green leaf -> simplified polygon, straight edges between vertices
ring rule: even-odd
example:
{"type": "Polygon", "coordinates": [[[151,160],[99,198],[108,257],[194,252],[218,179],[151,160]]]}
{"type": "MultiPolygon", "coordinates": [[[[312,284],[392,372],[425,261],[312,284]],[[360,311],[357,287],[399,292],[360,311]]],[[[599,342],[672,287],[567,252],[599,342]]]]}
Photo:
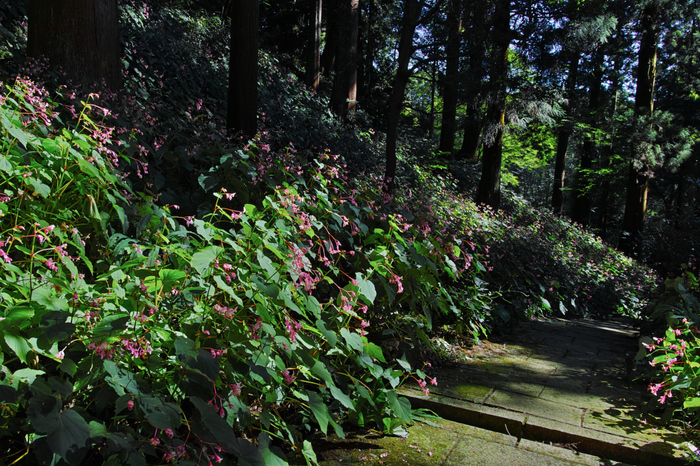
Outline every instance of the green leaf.
{"type": "Polygon", "coordinates": [[[407,423],[411,422],[412,418],[410,401],[404,397],[399,397],[396,392],[390,390],[387,394],[387,399],[392,410],[396,416],[407,423]]]}
{"type": "Polygon", "coordinates": [[[80,464],[87,451],[87,443],[90,436],[90,430],[86,421],[73,409],[67,409],[58,414],[57,419],[57,428],[47,436],[47,443],[52,451],[64,459],[70,464],[80,464]]]}
{"type": "Polygon", "coordinates": [[[334,385],[333,380],[331,374],[328,370],[323,362],[317,359],[311,368],[311,372],[325,382],[328,387],[334,385]]]}
{"type": "Polygon", "coordinates": [[[181,423],[180,411],[176,405],[172,403],[165,403],[157,397],[148,395],[141,395],[136,398],[139,407],[143,412],[147,420],[155,427],[159,429],[176,429],[181,423]]]}
{"type": "Polygon", "coordinates": [[[340,333],[346,342],[346,344],[355,350],[359,352],[363,352],[363,344],[361,336],[357,333],[351,332],[346,328],[341,328],[340,333]]]}
{"type": "Polygon", "coordinates": [[[356,407],[348,395],[347,395],[335,385],[328,385],[332,396],[344,406],[349,409],[354,411],[356,407]]]}
{"type": "Polygon", "coordinates": [[[700,397],[689,397],[684,400],[684,408],[695,408],[700,407],[700,397]]]}
{"type": "Polygon", "coordinates": [[[200,418],[198,422],[193,423],[193,429],[199,438],[205,442],[214,443],[219,445],[229,452],[234,454],[238,457],[239,465],[260,466],[265,466],[264,460],[259,450],[244,439],[236,437],[230,425],[215,411],[214,407],[196,396],[189,399],[200,413],[200,418]]]}
{"type": "Polygon", "coordinates": [[[49,186],[34,178],[30,176],[29,180],[29,184],[33,187],[35,193],[43,198],[49,197],[51,193],[51,190],[49,186]]]}
{"type": "Polygon", "coordinates": [[[279,447],[271,446],[270,442],[269,433],[263,432],[258,437],[259,450],[264,462],[264,466],[288,466],[288,463],[284,454],[279,447]]]}
{"type": "Polygon", "coordinates": [[[191,357],[195,359],[197,358],[199,354],[197,349],[195,347],[195,342],[187,337],[183,337],[179,336],[175,341],[174,346],[175,346],[176,354],[179,356],[191,357]]]}
{"type": "Polygon", "coordinates": [[[274,276],[279,281],[279,275],[273,265],[272,260],[265,256],[262,250],[257,250],[257,259],[260,266],[267,272],[268,278],[272,279],[274,276]]]}
{"type": "Polygon", "coordinates": [[[66,312],[56,311],[52,311],[43,315],[41,319],[41,327],[48,340],[52,342],[64,340],[68,338],[76,332],[76,326],[72,323],[66,323],[66,321],[69,316],[66,312]]]}
{"type": "Polygon", "coordinates": [[[0,170],[6,173],[11,174],[12,174],[13,168],[12,164],[11,163],[6,156],[0,156],[0,170]]]}
{"type": "Polygon", "coordinates": [[[211,263],[221,255],[224,251],[223,247],[215,246],[209,246],[193,254],[189,264],[200,274],[204,276],[209,268],[211,263]]]}
{"type": "Polygon", "coordinates": [[[121,335],[126,328],[126,325],[129,320],[129,315],[126,313],[119,313],[111,315],[104,318],[97,324],[93,330],[93,338],[102,339],[116,335],[121,335]]]}
{"type": "Polygon", "coordinates": [[[364,345],[364,350],[374,359],[385,363],[387,362],[384,357],[381,348],[375,344],[371,342],[364,345]]]}
{"type": "Polygon", "coordinates": [[[5,342],[10,348],[24,364],[27,364],[27,354],[33,350],[32,345],[23,337],[19,334],[19,330],[13,328],[4,330],[4,338],[5,342]]]}
{"type": "Polygon", "coordinates": [[[279,295],[279,290],[276,285],[271,285],[265,284],[257,275],[251,275],[251,279],[255,284],[260,291],[269,297],[275,299],[279,295]]]}
{"type": "Polygon", "coordinates": [[[306,460],[307,460],[307,464],[318,465],[318,461],[314,449],[313,451],[313,446],[311,442],[307,440],[304,440],[303,443],[302,453],[306,460]]]}
{"type": "Polygon", "coordinates": [[[337,335],[334,331],[329,330],[325,327],[325,323],[319,318],[316,322],[316,326],[328,342],[333,349],[337,343],[337,335]]]}
{"type": "Polygon", "coordinates": [[[15,371],[12,375],[13,378],[18,379],[30,385],[34,383],[35,379],[39,376],[45,374],[46,371],[26,368],[15,371]]]}
{"type": "Polygon", "coordinates": [[[169,293],[176,284],[182,283],[187,276],[185,272],[181,270],[165,269],[160,269],[158,273],[160,279],[162,283],[163,292],[169,293]]]}
{"type": "Polygon", "coordinates": [[[115,391],[120,396],[124,395],[128,393],[135,395],[139,395],[145,391],[148,391],[148,387],[145,381],[137,379],[134,374],[122,368],[118,368],[114,362],[110,360],[105,360],[103,363],[104,369],[111,375],[105,378],[105,380],[115,391]]]}
{"type": "Polygon", "coordinates": [[[359,290],[364,301],[368,304],[373,304],[377,294],[376,289],[374,285],[371,281],[365,279],[360,272],[357,272],[355,280],[358,284],[359,290]]]}
{"type": "Polygon", "coordinates": [[[33,318],[35,312],[33,308],[28,306],[21,305],[17,306],[11,306],[5,309],[5,320],[0,322],[0,327],[5,326],[9,327],[15,325],[19,326],[21,323],[29,321],[33,318]]]}
{"type": "Polygon", "coordinates": [[[6,117],[2,115],[2,123],[5,128],[13,138],[15,138],[26,150],[28,140],[28,136],[31,137],[28,133],[17,127],[6,117]]]}
{"type": "Polygon", "coordinates": [[[328,408],[316,392],[308,390],[306,390],[307,395],[309,398],[309,406],[312,412],[318,423],[321,430],[325,435],[327,432],[328,423],[332,420],[328,412],[328,408]]]}

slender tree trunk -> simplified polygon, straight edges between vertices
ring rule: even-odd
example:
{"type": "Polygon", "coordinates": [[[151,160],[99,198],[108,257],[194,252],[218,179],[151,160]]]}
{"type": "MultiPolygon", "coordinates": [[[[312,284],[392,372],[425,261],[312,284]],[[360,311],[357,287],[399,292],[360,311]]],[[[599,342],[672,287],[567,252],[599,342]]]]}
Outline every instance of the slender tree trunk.
{"type": "Polygon", "coordinates": [[[492,97],[487,109],[487,124],[495,128],[484,146],[482,161],[482,175],[477,189],[476,198],[476,203],[489,205],[496,211],[500,206],[500,189],[503,133],[505,124],[506,90],[506,84],[508,72],[508,62],[511,33],[510,28],[510,0],[501,0],[496,7],[493,30],[493,50],[490,77],[495,86],[492,97]]]}
{"type": "Polygon", "coordinates": [[[468,40],[469,48],[469,67],[466,76],[467,112],[463,128],[463,141],[456,158],[476,162],[478,155],[479,140],[482,127],[480,105],[481,107],[481,92],[484,73],[485,45],[486,38],[483,32],[486,20],[485,15],[485,3],[473,2],[463,11],[463,16],[470,19],[469,29],[470,33],[468,40]]]}
{"type": "Polygon", "coordinates": [[[325,44],[320,63],[321,65],[321,71],[325,76],[330,77],[335,65],[339,39],[341,32],[339,21],[339,0],[325,0],[322,5],[325,10],[326,25],[325,44]]]}
{"type": "Polygon", "coordinates": [[[409,64],[413,51],[413,36],[421,13],[418,0],[403,0],[404,10],[399,44],[398,67],[394,80],[389,106],[387,122],[388,126],[386,144],[386,161],[384,185],[384,189],[389,192],[393,192],[396,173],[397,162],[396,153],[398,122],[403,105],[406,86],[410,77],[409,64]]]}
{"type": "Polygon", "coordinates": [[[354,112],[356,106],[357,90],[358,33],[359,17],[359,0],[341,0],[343,6],[340,12],[340,21],[342,32],[338,48],[333,88],[330,105],[332,109],[338,116],[343,121],[354,112]]]}
{"type": "Polygon", "coordinates": [[[478,154],[479,140],[481,132],[481,124],[479,111],[474,103],[468,104],[465,124],[463,127],[464,132],[462,145],[458,155],[459,159],[467,160],[472,162],[476,162],[478,158],[478,154]]]}
{"type": "Polygon", "coordinates": [[[257,133],[257,86],[258,64],[258,39],[259,5],[258,0],[237,0],[236,8],[232,9],[231,22],[231,36],[227,122],[227,129],[231,132],[243,132],[246,136],[251,137],[257,133]]]}
{"type": "MultiPolygon", "coordinates": [[[[573,214],[573,220],[585,226],[589,225],[591,218],[591,214],[592,200],[590,182],[591,182],[590,173],[596,154],[596,145],[593,135],[587,135],[584,140],[581,156],[580,169],[578,174],[577,191],[575,199],[573,214]]],[[[600,98],[602,83],[604,54],[602,50],[598,50],[594,57],[592,80],[590,86],[589,112],[588,121],[593,130],[599,126],[598,115],[600,104],[600,98]]]]}
{"type": "Polygon", "coordinates": [[[322,18],[322,0],[313,0],[312,7],[309,13],[309,39],[308,54],[306,70],[306,85],[317,91],[320,81],[320,71],[321,67],[320,62],[321,55],[320,50],[321,46],[322,18]]]}
{"type": "Polygon", "coordinates": [[[448,11],[448,42],[446,48],[446,68],[445,83],[443,95],[443,113],[440,137],[439,152],[448,153],[451,157],[454,149],[455,141],[455,134],[457,129],[456,118],[458,95],[459,67],[461,42],[462,16],[461,0],[450,0],[448,11]]]}
{"type": "Polygon", "coordinates": [[[435,125],[436,105],[435,105],[437,86],[437,67],[435,62],[433,62],[431,72],[431,101],[429,119],[430,130],[429,131],[429,139],[432,140],[434,136],[435,132],[435,125]]]}
{"type": "MultiPolygon", "coordinates": [[[[561,126],[558,135],[555,162],[554,180],[552,196],[552,206],[553,212],[559,214],[563,213],[564,193],[566,178],[565,169],[569,140],[571,135],[571,127],[568,121],[561,126]]],[[[579,52],[575,51],[569,63],[569,72],[567,77],[566,92],[569,108],[572,107],[574,96],[574,91],[576,83],[579,59],[579,52]]]]}
{"type": "Polygon", "coordinates": [[[119,14],[116,0],[30,0],[28,4],[28,33],[27,54],[32,57],[46,56],[52,66],[62,68],[72,80],[89,85],[96,84],[100,86],[104,85],[111,90],[117,92],[121,86],[121,76],[118,22],[119,14]]]}
{"type": "MultiPolygon", "coordinates": [[[[652,116],[654,104],[653,97],[656,73],[657,49],[660,32],[659,5],[654,1],[645,7],[641,20],[642,32],[639,53],[639,63],[637,73],[637,87],[635,97],[635,113],[642,116],[652,116]]],[[[624,217],[623,218],[622,233],[619,244],[619,249],[629,255],[633,255],[639,252],[640,240],[646,214],[649,182],[648,176],[636,170],[631,159],[630,164],[624,217]]],[[[636,156],[633,152],[632,159],[636,156]]]]}
{"type": "MultiPolygon", "coordinates": [[[[615,148],[614,143],[616,136],[616,126],[613,122],[615,122],[618,109],[618,102],[621,85],[621,78],[622,58],[618,54],[614,59],[613,71],[610,80],[611,93],[614,97],[612,111],[609,120],[612,123],[608,137],[610,142],[604,151],[604,162],[607,169],[611,170],[613,166],[613,157],[615,153],[615,148]]],[[[597,227],[600,231],[601,236],[605,237],[607,233],[608,217],[610,200],[611,184],[611,176],[608,175],[603,178],[599,208],[599,214],[597,220],[597,227]]]]}

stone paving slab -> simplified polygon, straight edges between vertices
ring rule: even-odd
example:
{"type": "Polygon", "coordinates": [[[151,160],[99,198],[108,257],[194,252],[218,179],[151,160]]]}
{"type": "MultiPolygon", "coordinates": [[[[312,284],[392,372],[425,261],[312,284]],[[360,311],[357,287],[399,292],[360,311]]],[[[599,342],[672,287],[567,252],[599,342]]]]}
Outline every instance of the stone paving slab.
{"type": "MultiPolygon", "coordinates": [[[[598,457],[577,452],[564,445],[555,445],[536,442],[447,420],[439,420],[430,425],[418,423],[411,427],[407,438],[387,436],[349,436],[344,440],[331,435],[327,440],[314,441],[315,449],[320,466],[366,465],[459,466],[482,465],[486,466],[501,465],[527,466],[600,465],[618,465],[622,463],[611,462],[598,457]]],[[[290,465],[299,466],[306,464],[301,457],[289,458],[290,465]]]]}
{"type": "MultiPolygon", "coordinates": [[[[444,418],[491,430],[541,444],[552,442],[571,446],[574,450],[599,457],[636,464],[670,464],[681,461],[686,455],[677,446],[684,441],[676,431],[653,425],[653,419],[637,410],[647,395],[645,386],[631,381],[628,363],[629,355],[636,353],[638,345],[634,330],[629,321],[620,320],[607,322],[554,320],[549,322],[523,323],[512,339],[497,344],[484,341],[483,351],[478,347],[469,353],[471,358],[463,363],[441,368],[435,373],[439,379],[438,386],[432,388],[430,396],[424,396],[420,390],[404,388],[402,393],[410,399],[413,406],[431,409],[444,418]],[[478,392],[478,396],[461,396],[461,392],[470,393],[478,392]]],[[[538,447],[532,446],[531,452],[537,452],[538,447]]]]}

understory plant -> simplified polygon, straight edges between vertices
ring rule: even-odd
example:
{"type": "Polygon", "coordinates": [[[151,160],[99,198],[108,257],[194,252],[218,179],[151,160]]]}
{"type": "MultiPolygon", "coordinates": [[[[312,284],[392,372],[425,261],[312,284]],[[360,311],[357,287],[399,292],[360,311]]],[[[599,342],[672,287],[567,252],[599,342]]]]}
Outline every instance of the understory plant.
{"type": "MultiPolygon", "coordinates": [[[[0,278],[0,348],[1,457],[6,464],[31,458],[40,464],[80,464],[85,461],[112,464],[210,464],[285,464],[285,454],[297,450],[312,464],[316,457],[306,436],[316,430],[343,435],[343,423],[400,434],[413,417],[409,402],[394,391],[409,376],[426,385],[430,380],[400,355],[390,358],[366,336],[374,316],[385,313],[401,290],[400,264],[407,260],[386,252],[384,246],[401,231],[391,226],[383,240],[378,227],[371,233],[352,204],[330,195],[338,170],[320,160],[303,175],[290,167],[259,158],[253,146],[221,158],[246,180],[248,202],[238,202],[234,190],[216,187],[212,212],[201,218],[177,215],[177,206],[158,206],[148,194],[132,191],[116,165],[127,165],[97,118],[107,112],[85,101],[83,110],[69,126],[57,118],[55,104],[30,81],[19,79],[5,90],[0,115],[3,134],[0,164],[0,220],[2,271],[0,278]],[[358,253],[360,244],[368,246],[362,259],[358,253]]],[[[200,177],[203,186],[211,187],[206,176],[200,177]]]]}
{"type": "Polygon", "coordinates": [[[683,276],[669,279],[665,282],[665,292],[653,307],[653,311],[649,317],[662,323],[660,336],[644,336],[642,341],[648,352],[647,357],[653,369],[653,379],[648,388],[661,405],[667,406],[666,413],[667,421],[675,411],[696,427],[700,418],[700,342],[698,325],[700,321],[698,315],[700,304],[696,296],[699,290],[697,279],[693,273],[687,270],[683,276]]]}

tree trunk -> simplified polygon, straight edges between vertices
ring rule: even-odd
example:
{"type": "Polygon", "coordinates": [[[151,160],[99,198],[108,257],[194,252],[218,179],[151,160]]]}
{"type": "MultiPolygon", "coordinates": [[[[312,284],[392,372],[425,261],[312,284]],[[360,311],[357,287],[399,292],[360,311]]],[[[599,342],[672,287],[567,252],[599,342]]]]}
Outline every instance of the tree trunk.
{"type": "Polygon", "coordinates": [[[120,50],[118,24],[119,15],[116,0],[30,0],[28,6],[28,32],[27,55],[36,58],[43,56],[49,59],[51,66],[62,68],[72,80],[89,85],[96,84],[100,86],[104,85],[111,90],[117,92],[121,86],[120,50]]]}
{"type": "Polygon", "coordinates": [[[557,139],[557,145],[555,159],[554,180],[552,198],[552,209],[555,214],[563,214],[563,195],[565,186],[566,176],[565,167],[568,148],[568,144],[571,132],[568,128],[562,127],[559,131],[557,139]]]}
{"type": "Polygon", "coordinates": [[[257,86],[258,64],[258,37],[259,5],[258,0],[237,0],[236,7],[232,9],[231,24],[231,35],[227,121],[227,128],[229,132],[243,132],[246,136],[251,137],[257,133],[257,86]]]}
{"type": "Polygon", "coordinates": [[[320,81],[320,61],[321,55],[320,50],[321,46],[322,0],[313,0],[309,14],[309,41],[307,61],[306,72],[306,85],[317,91],[320,81]]]}
{"type": "MultiPolygon", "coordinates": [[[[573,220],[584,226],[590,225],[591,216],[592,198],[590,186],[591,182],[590,171],[593,165],[593,162],[596,157],[596,145],[593,135],[585,135],[580,162],[580,169],[578,174],[577,191],[575,199],[573,214],[573,220]]],[[[602,84],[604,52],[600,50],[595,53],[593,67],[592,80],[590,86],[590,93],[588,122],[593,130],[599,126],[598,115],[600,104],[600,97],[602,84]]]]}
{"type": "Polygon", "coordinates": [[[338,46],[338,41],[340,34],[340,30],[338,8],[338,0],[326,0],[324,3],[326,23],[325,46],[321,58],[321,72],[326,76],[330,76],[334,68],[338,46]]]}
{"type": "Polygon", "coordinates": [[[485,45],[486,38],[484,33],[485,15],[485,3],[470,3],[469,8],[464,10],[463,15],[465,19],[469,18],[469,25],[470,35],[468,40],[469,48],[469,67],[466,76],[467,112],[463,128],[463,142],[456,158],[476,162],[478,155],[479,140],[482,127],[480,107],[481,107],[481,90],[484,73],[485,45]]]}
{"type": "Polygon", "coordinates": [[[484,145],[482,161],[482,175],[477,189],[476,198],[476,203],[489,205],[496,211],[500,206],[500,189],[503,133],[505,124],[506,90],[506,85],[508,70],[509,48],[511,35],[510,26],[510,0],[501,0],[496,7],[493,30],[493,50],[491,62],[491,82],[495,84],[492,97],[487,112],[487,124],[493,128],[494,134],[490,135],[484,145]]]}
{"type": "Polygon", "coordinates": [[[343,6],[340,12],[341,35],[338,47],[334,80],[330,104],[331,108],[343,122],[348,116],[354,113],[357,95],[358,28],[359,24],[359,0],[341,0],[343,6]]]}
{"type": "MultiPolygon", "coordinates": [[[[596,220],[596,225],[599,230],[602,237],[607,235],[608,218],[611,188],[611,176],[608,175],[603,178],[599,208],[599,214],[596,220]]],[[[613,64],[613,69],[610,78],[610,91],[613,96],[613,105],[611,114],[608,120],[615,123],[618,109],[618,103],[621,84],[621,79],[622,57],[618,54],[614,57],[613,64]]],[[[610,128],[608,138],[610,142],[604,150],[604,160],[605,168],[612,169],[613,165],[613,157],[616,150],[614,144],[616,137],[616,125],[613,123],[610,128]]]]}
{"type": "Polygon", "coordinates": [[[468,105],[466,119],[463,128],[464,131],[462,147],[458,153],[458,158],[472,162],[476,162],[478,159],[478,154],[479,140],[481,132],[481,124],[479,112],[474,103],[468,105]]]}
{"type": "Polygon", "coordinates": [[[443,113],[440,138],[439,151],[444,153],[448,153],[451,158],[455,143],[457,102],[458,98],[459,66],[460,58],[462,19],[461,10],[461,0],[450,0],[448,11],[448,42],[446,48],[446,69],[445,82],[443,96],[443,113]]]}
{"type": "MultiPolygon", "coordinates": [[[[654,104],[653,97],[656,73],[657,49],[660,32],[659,5],[654,1],[645,7],[641,20],[642,34],[639,52],[639,63],[637,71],[637,87],[635,97],[635,113],[641,116],[652,116],[654,104]]],[[[639,252],[640,240],[646,214],[648,190],[648,177],[634,168],[634,164],[630,160],[630,171],[628,180],[625,209],[623,220],[622,231],[619,244],[619,249],[629,255],[633,255],[639,252]]]]}
{"type": "Polygon", "coordinates": [[[397,160],[396,155],[397,134],[399,118],[403,105],[405,90],[410,77],[409,64],[413,51],[413,36],[421,13],[418,0],[404,0],[404,9],[399,46],[398,67],[394,80],[389,106],[387,122],[388,126],[386,140],[386,160],[384,188],[387,192],[393,192],[396,173],[397,160]]]}
{"type": "MultiPolygon", "coordinates": [[[[571,127],[569,122],[565,121],[558,133],[557,146],[555,160],[555,164],[554,179],[552,197],[552,209],[554,213],[560,214],[563,212],[565,180],[565,170],[569,139],[571,135],[571,127]]],[[[569,71],[566,84],[566,94],[569,108],[572,107],[577,76],[579,60],[579,52],[575,51],[569,63],[569,71]]]]}

